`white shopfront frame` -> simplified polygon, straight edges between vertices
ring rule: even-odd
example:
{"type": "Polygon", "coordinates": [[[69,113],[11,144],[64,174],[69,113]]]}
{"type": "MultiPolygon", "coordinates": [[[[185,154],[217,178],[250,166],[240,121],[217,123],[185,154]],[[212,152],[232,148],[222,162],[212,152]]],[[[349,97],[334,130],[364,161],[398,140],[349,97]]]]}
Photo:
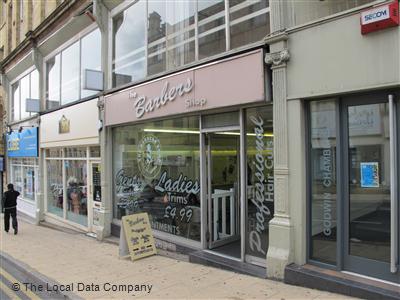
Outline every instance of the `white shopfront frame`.
{"type": "Polygon", "coordinates": [[[44,207],[45,215],[56,220],[78,228],[88,232],[93,231],[93,198],[90,193],[87,193],[87,222],[88,226],[84,226],[80,224],[67,219],[67,215],[66,198],[67,200],[66,187],[67,184],[66,179],[66,172],[65,161],[86,161],[86,175],[87,173],[86,184],[87,190],[93,190],[91,178],[92,178],[91,169],[92,163],[96,163],[101,164],[101,157],[90,157],[90,149],[93,147],[99,147],[99,145],[84,146],[86,149],[86,157],[66,157],[64,149],[69,148],[84,148],[78,145],[79,146],[73,147],[74,146],[68,147],[58,148],[61,152],[61,157],[47,157],[46,150],[49,150],[53,148],[43,148],[44,166],[44,207]],[[47,165],[48,161],[62,161],[62,171],[63,193],[63,216],[62,218],[48,211],[48,192],[47,183],[48,176],[47,165]]]}

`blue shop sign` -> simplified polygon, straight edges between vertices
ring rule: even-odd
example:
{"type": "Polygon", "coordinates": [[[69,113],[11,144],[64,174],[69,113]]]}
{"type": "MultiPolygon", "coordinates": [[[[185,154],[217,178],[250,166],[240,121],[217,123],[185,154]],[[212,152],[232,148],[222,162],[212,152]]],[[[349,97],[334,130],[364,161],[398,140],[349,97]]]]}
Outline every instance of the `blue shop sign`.
{"type": "Polygon", "coordinates": [[[24,129],[20,132],[13,132],[7,136],[7,153],[8,157],[38,157],[38,127],[33,127],[24,129]]]}

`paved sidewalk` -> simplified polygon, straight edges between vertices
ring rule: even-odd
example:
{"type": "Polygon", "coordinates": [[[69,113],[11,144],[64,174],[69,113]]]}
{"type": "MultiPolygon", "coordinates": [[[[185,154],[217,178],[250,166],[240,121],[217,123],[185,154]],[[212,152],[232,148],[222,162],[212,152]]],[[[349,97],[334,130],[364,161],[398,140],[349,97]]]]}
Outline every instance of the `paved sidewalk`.
{"type": "Polygon", "coordinates": [[[349,299],[352,298],[320,291],[292,286],[276,281],[262,279],[181,261],[158,255],[134,262],[118,258],[118,246],[109,243],[99,242],[82,234],[66,233],[40,226],[33,225],[20,221],[20,227],[19,234],[15,236],[10,233],[6,234],[3,230],[3,221],[1,217],[1,238],[0,250],[61,284],[69,284],[74,283],[74,293],[83,298],[110,299],[131,299],[135,298],[158,299],[175,299],[180,298],[203,299],[209,298],[241,299],[349,299]],[[140,292],[115,291],[105,291],[111,287],[124,287],[136,285],[153,285],[149,294],[147,289],[140,292]],[[77,291],[78,282],[90,285],[91,289],[95,288],[92,284],[99,285],[99,291],[77,291]]]}

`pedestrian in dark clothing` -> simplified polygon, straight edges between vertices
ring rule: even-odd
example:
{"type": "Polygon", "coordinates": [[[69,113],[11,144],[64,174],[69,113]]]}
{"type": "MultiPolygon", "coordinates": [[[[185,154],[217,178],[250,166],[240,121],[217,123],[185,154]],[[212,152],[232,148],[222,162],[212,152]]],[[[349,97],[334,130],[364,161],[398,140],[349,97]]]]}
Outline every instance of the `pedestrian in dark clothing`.
{"type": "Polygon", "coordinates": [[[8,184],[8,191],[5,192],[3,198],[3,205],[2,205],[4,213],[5,231],[8,232],[9,228],[10,214],[12,218],[12,225],[14,230],[14,234],[18,234],[17,212],[17,199],[20,194],[19,192],[14,190],[13,184],[8,184]]]}

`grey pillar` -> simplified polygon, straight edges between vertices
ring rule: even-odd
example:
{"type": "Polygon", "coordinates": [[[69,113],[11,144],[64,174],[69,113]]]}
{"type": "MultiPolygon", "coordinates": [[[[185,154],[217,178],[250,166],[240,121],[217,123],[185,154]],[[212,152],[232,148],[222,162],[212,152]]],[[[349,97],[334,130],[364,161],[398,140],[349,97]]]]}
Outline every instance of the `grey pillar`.
{"type": "Polygon", "coordinates": [[[270,53],[267,53],[265,59],[266,64],[271,66],[272,72],[273,102],[274,150],[274,172],[275,208],[274,217],[269,224],[269,247],[267,255],[267,277],[283,279],[285,266],[292,261],[292,250],[293,228],[292,229],[289,207],[289,199],[288,195],[289,187],[288,140],[288,125],[286,73],[286,63],[290,57],[287,47],[287,41],[288,37],[285,32],[279,32],[266,38],[266,43],[270,45],[270,53]]]}
{"type": "MultiPolygon", "coordinates": [[[[111,175],[109,175],[111,163],[107,156],[109,153],[108,148],[107,130],[103,127],[99,132],[99,138],[101,153],[101,192],[102,196],[101,203],[101,207],[99,213],[99,224],[96,231],[97,239],[101,240],[110,235],[111,233],[112,211],[112,199],[110,191],[111,189],[111,175]]],[[[93,0],[93,13],[96,18],[96,22],[101,32],[101,50],[102,56],[101,63],[103,74],[103,85],[105,90],[110,88],[107,78],[107,74],[109,74],[109,66],[108,59],[109,55],[108,51],[109,29],[109,11],[102,0],[93,0]]],[[[102,95],[98,100],[99,118],[103,125],[105,112],[104,113],[105,100],[102,95]]]]}
{"type": "MultiPolygon", "coordinates": [[[[39,222],[44,220],[44,205],[45,201],[43,192],[45,186],[44,177],[45,167],[45,163],[42,151],[40,149],[40,143],[38,151],[39,152],[38,163],[38,169],[39,189],[36,193],[36,214],[35,221],[36,225],[39,225],[39,222]]],[[[45,111],[46,107],[45,77],[43,63],[43,56],[37,47],[32,47],[32,59],[35,66],[39,74],[39,97],[40,111],[45,111]]],[[[38,115],[37,120],[38,126],[40,126],[40,118],[38,115]]]]}

